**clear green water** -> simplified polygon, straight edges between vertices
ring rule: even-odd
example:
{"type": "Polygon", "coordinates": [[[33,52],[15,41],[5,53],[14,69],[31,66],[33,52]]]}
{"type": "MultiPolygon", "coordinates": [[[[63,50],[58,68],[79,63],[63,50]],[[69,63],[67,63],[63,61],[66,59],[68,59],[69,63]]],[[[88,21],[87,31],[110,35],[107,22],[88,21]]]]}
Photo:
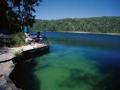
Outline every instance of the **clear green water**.
{"type": "Polygon", "coordinates": [[[98,68],[96,68],[97,64],[97,62],[95,61],[91,61],[84,56],[85,54],[86,47],[84,51],[84,48],[76,47],[66,46],[60,45],[56,45],[52,47],[54,48],[58,48],[56,50],[49,54],[42,57],[36,59],[37,61],[36,71],[34,72],[35,74],[41,82],[41,90],[92,90],[94,84],[99,81],[100,73],[98,68]]]}
{"type": "MultiPolygon", "coordinates": [[[[112,47],[107,48],[105,45],[100,46],[98,45],[85,45],[87,44],[81,45],[81,43],[80,43],[72,41],[67,42],[67,40],[62,41],[62,42],[58,40],[56,41],[52,40],[54,41],[51,41],[50,52],[49,54],[38,57],[33,60],[32,64],[35,64],[31,67],[33,68],[29,68],[29,75],[26,75],[27,80],[29,88],[29,90],[54,90],[120,90],[119,86],[120,82],[120,50],[118,47],[117,49],[112,47]],[[31,82],[38,87],[34,87],[33,89],[33,84],[29,83],[31,82]],[[32,79],[35,78],[37,79],[32,79]]],[[[28,65],[27,69],[29,67],[28,65]]]]}

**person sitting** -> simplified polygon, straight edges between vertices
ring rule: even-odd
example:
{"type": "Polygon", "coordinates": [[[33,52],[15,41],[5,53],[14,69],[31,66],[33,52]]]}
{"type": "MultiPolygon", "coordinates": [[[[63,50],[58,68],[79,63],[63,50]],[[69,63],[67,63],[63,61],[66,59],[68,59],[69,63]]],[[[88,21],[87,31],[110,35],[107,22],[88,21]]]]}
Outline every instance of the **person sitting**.
{"type": "Polygon", "coordinates": [[[37,35],[35,41],[38,43],[43,43],[43,37],[40,32],[37,32],[37,35]]]}

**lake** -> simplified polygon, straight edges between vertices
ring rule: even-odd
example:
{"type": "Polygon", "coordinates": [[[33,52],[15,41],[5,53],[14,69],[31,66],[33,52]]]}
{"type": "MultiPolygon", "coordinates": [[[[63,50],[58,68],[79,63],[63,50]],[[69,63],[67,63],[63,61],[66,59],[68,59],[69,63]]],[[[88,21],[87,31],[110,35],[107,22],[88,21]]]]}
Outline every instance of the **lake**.
{"type": "Polygon", "coordinates": [[[120,82],[120,36],[109,35],[99,34],[72,33],[54,32],[45,32],[47,33],[42,33],[47,36],[50,46],[50,53],[36,58],[27,64],[24,68],[24,73],[25,89],[28,90],[120,90],[120,86],[119,88],[120,82]]]}

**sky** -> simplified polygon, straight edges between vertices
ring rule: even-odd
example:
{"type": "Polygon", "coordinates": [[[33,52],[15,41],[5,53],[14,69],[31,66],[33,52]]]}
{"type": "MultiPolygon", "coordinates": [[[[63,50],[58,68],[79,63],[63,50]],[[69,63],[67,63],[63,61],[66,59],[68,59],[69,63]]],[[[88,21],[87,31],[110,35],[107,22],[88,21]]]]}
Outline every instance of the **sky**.
{"type": "Polygon", "coordinates": [[[120,0],[42,0],[41,4],[37,7],[36,8],[36,12],[35,14],[37,19],[42,19],[49,20],[54,19],[71,18],[80,18],[93,17],[110,16],[120,16],[120,0]]]}

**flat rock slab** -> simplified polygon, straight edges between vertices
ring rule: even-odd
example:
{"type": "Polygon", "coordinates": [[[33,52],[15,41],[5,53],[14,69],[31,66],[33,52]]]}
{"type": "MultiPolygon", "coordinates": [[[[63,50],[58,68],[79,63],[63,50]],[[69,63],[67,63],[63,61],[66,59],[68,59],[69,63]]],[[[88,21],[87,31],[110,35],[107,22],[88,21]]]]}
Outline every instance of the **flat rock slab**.
{"type": "Polygon", "coordinates": [[[5,74],[9,75],[12,70],[11,68],[14,64],[12,62],[12,58],[15,57],[15,53],[21,53],[23,51],[31,50],[37,48],[35,49],[46,46],[46,44],[39,44],[35,43],[37,44],[28,45],[19,47],[9,48],[1,48],[0,51],[1,52],[0,55],[0,75],[3,74],[4,75],[5,74]]]}
{"type": "Polygon", "coordinates": [[[33,49],[43,47],[48,45],[44,44],[36,44],[38,43],[35,44],[27,45],[19,47],[9,48],[1,48],[0,51],[0,62],[2,62],[3,60],[3,62],[7,60],[9,60],[13,58],[13,56],[14,58],[16,53],[21,53],[23,51],[32,50],[33,49]]]}
{"type": "Polygon", "coordinates": [[[20,53],[24,51],[35,49],[46,46],[48,46],[44,44],[40,44],[36,43],[37,44],[28,45],[19,47],[9,48],[0,48],[0,90],[19,90],[21,89],[17,89],[10,79],[9,80],[9,76],[14,67],[14,63],[13,65],[12,58],[16,57],[15,56],[15,53],[20,53]]]}
{"type": "Polygon", "coordinates": [[[9,75],[13,69],[14,67],[13,68],[14,64],[13,65],[12,61],[7,61],[9,62],[1,63],[0,64],[0,75],[5,75],[9,76],[9,75]]]}

